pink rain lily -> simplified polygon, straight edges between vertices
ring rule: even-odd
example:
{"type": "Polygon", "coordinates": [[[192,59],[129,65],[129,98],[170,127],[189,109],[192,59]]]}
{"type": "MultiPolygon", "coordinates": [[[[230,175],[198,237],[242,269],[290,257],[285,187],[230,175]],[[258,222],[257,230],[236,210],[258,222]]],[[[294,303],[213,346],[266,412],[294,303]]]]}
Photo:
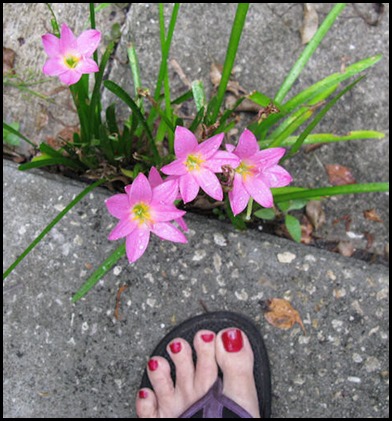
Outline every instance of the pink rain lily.
{"type": "Polygon", "coordinates": [[[61,27],[60,39],[54,35],[49,33],[42,36],[42,40],[45,51],[49,57],[43,68],[43,73],[50,76],[58,76],[61,82],[69,86],[78,82],[83,74],[98,72],[99,69],[97,64],[91,57],[98,46],[101,38],[101,33],[96,30],[86,30],[80,36],[76,38],[69,27],[65,23],[61,27]]]}
{"type": "Polygon", "coordinates": [[[240,137],[237,147],[231,145],[227,145],[227,149],[235,154],[240,159],[240,163],[235,169],[233,184],[233,188],[229,193],[229,200],[234,215],[241,213],[247,205],[250,198],[251,197],[262,206],[268,208],[273,207],[273,198],[270,188],[287,186],[292,180],[291,175],[282,167],[277,164],[286,152],[284,148],[272,148],[264,150],[260,150],[256,138],[251,131],[246,129],[240,137]]]}
{"type": "Polygon", "coordinates": [[[223,133],[214,136],[199,144],[194,134],[184,127],[177,126],[175,133],[174,149],[177,159],[160,170],[165,174],[172,176],[178,180],[180,193],[184,203],[190,202],[196,198],[200,188],[212,198],[219,201],[223,200],[223,193],[221,185],[215,173],[221,173],[223,165],[230,165],[235,168],[239,163],[238,157],[231,153],[226,151],[218,151],[224,137],[223,133]]]}
{"type": "Polygon", "coordinates": [[[142,256],[148,245],[151,232],[155,234],[162,239],[180,243],[187,243],[187,239],[181,231],[169,222],[184,216],[185,212],[177,209],[173,203],[178,192],[176,181],[172,180],[167,181],[153,188],[145,175],[139,174],[131,185],[125,187],[125,194],[117,194],[106,200],[106,205],[109,213],[120,220],[116,226],[110,233],[108,237],[109,240],[115,240],[126,237],[126,251],[129,262],[134,262],[142,256]]]}

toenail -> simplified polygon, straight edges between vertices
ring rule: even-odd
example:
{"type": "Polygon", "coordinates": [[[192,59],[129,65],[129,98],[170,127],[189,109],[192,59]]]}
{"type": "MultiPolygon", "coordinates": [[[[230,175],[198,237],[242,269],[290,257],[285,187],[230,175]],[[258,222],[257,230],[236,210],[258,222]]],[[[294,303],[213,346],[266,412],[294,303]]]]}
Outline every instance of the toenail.
{"type": "Polygon", "coordinates": [[[174,342],[170,344],[170,349],[173,354],[176,354],[180,352],[182,348],[182,346],[181,342],[174,342]]]}
{"type": "Polygon", "coordinates": [[[201,336],[202,340],[206,343],[208,343],[212,342],[214,338],[214,334],[212,333],[208,334],[202,334],[201,336]]]}
{"type": "Polygon", "coordinates": [[[140,390],[138,395],[140,399],[146,399],[148,396],[148,392],[144,390],[140,390]]]}
{"type": "Polygon", "coordinates": [[[243,339],[241,331],[238,329],[229,329],[222,334],[222,340],[225,350],[230,353],[234,352],[238,352],[242,349],[243,345],[243,339]]]}
{"type": "Polygon", "coordinates": [[[158,366],[158,361],[153,359],[150,359],[148,362],[148,366],[150,371],[153,371],[157,370],[158,366]]]}

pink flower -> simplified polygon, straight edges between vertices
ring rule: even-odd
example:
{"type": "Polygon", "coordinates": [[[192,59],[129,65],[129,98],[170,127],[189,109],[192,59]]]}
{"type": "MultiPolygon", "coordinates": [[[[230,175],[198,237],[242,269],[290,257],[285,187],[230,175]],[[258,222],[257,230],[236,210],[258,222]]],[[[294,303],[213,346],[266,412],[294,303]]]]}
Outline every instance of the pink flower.
{"type": "Polygon", "coordinates": [[[270,188],[287,186],[292,180],[291,175],[282,167],[277,164],[285,153],[285,148],[272,148],[264,150],[260,150],[256,139],[252,132],[246,129],[240,137],[237,147],[228,144],[228,150],[233,152],[241,160],[240,164],[236,167],[235,172],[232,191],[229,192],[229,200],[234,215],[241,213],[247,205],[250,198],[251,197],[262,206],[268,208],[273,207],[273,197],[270,188]]]}
{"type": "Polygon", "coordinates": [[[76,39],[74,35],[69,27],[64,23],[61,27],[61,34],[59,39],[54,35],[49,33],[42,36],[42,40],[45,51],[49,57],[43,68],[43,73],[50,76],[58,76],[61,82],[67,85],[71,85],[77,83],[83,74],[96,72],[100,69],[94,60],[90,58],[97,48],[101,38],[101,33],[96,30],[86,30],[76,39]]]}
{"type": "Polygon", "coordinates": [[[223,193],[221,185],[215,173],[222,172],[221,165],[230,165],[235,168],[239,162],[238,158],[232,153],[225,151],[218,151],[223,140],[224,134],[219,134],[212,137],[199,144],[193,133],[184,127],[177,126],[175,133],[175,139],[174,148],[177,159],[161,169],[164,174],[174,176],[178,179],[180,192],[182,198],[185,204],[195,199],[198,193],[200,188],[211,197],[219,201],[223,199],[223,193]]]}
{"type": "Polygon", "coordinates": [[[125,187],[125,194],[117,194],[106,200],[106,205],[109,213],[120,220],[116,226],[111,232],[108,237],[109,240],[115,240],[126,237],[126,251],[129,262],[134,262],[142,256],[148,245],[150,237],[150,231],[162,239],[182,243],[187,243],[187,239],[181,231],[169,222],[177,219],[183,216],[186,212],[177,209],[173,203],[178,192],[176,181],[172,180],[167,181],[153,188],[145,175],[139,174],[131,185],[125,187]]]}

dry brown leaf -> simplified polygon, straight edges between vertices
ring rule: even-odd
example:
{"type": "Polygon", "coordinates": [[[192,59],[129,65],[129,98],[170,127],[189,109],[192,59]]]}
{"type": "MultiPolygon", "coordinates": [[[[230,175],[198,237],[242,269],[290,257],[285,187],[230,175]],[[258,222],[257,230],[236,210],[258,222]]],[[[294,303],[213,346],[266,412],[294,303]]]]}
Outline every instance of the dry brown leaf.
{"type": "Polygon", "coordinates": [[[337,164],[326,164],[325,168],[328,175],[329,181],[333,186],[352,184],[357,183],[351,172],[350,168],[337,164]]]}
{"type": "Polygon", "coordinates": [[[15,58],[16,54],[14,50],[7,48],[3,46],[3,75],[6,75],[15,74],[14,66],[15,58]]]}
{"type": "Polygon", "coordinates": [[[313,226],[306,215],[303,215],[301,222],[301,243],[306,244],[311,244],[313,240],[312,236],[313,232],[313,226]]]}
{"type": "Polygon", "coordinates": [[[211,64],[210,73],[210,78],[214,88],[217,88],[219,85],[221,80],[222,74],[222,72],[219,65],[217,63],[213,63],[211,64]]]}
{"type": "Polygon", "coordinates": [[[353,245],[350,241],[340,241],[337,246],[338,252],[342,255],[346,257],[351,257],[354,253],[355,249],[353,245]]]}
{"type": "Polygon", "coordinates": [[[311,40],[318,29],[319,24],[319,20],[317,12],[312,3],[304,3],[304,17],[302,26],[300,29],[302,44],[307,44],[311,40]]]}
{"type": "Polygon", "coordinates": [[[374,208],[373,209],[365,210],[363,213],[365,218],[372,221],[382,223],[383,221],[378,214],[374,208]]]}
{"type": "Polygon", "coordinates": [[[306,333],[302,320],[298,311],[293,308],[289,301],[282,299],[278,298],[274,298],[261,303],[265,312],[264,316],[271,325],[280,329],[287,330],[293,327],[295,323],[298,323],[301,327],[304,333],[306,333]]]}
{"type": "Polygon", "coordinates": [[[309,201],[306,207],[306,214],[313,226],[316,230],[326,223],[326,216],[321,203],[320,201],[313,200],[315,201],[309,201]]]}

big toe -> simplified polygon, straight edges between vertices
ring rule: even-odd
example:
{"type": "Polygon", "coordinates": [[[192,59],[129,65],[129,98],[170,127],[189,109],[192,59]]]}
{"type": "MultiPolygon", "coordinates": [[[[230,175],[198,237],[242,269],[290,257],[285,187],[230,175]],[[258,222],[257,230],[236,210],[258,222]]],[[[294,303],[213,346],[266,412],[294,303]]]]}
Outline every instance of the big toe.
{"type": "Polygon", "coordinates": [[[216,340],[216,360],[222,371],[223,375],[223,394],[230,398],[239,405],[256,418],[260,418],[258,396],[253,373],[254,361],[254,356],[252,348],[246,334],[239,329],[235,328],[229,328],[218,333],[216,340]]]}

